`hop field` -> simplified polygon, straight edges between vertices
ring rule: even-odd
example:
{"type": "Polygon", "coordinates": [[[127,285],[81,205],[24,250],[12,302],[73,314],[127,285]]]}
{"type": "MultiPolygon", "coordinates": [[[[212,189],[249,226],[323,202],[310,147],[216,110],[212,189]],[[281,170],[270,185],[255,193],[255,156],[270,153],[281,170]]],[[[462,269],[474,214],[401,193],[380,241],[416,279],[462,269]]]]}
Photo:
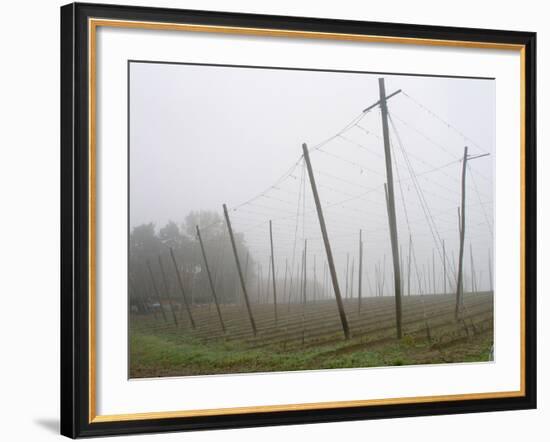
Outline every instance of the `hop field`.
{"type": "Polygon", "coordinates": [[[345,299],[344,305],[350,326],[351,338],[345,341],[334,300],[278,305],[276,322],[273,304],[253,304],[252,309],[258,333],[254,338],[244,305],[221,305],[221,313],[226,329],[224,334],[214,305],[193,306],[192,313],[196,326],[193,330],[184,308],[177,309],[177,327],[168,313],[165,320],[159,312],[147,314],[130,314],[130,353],[129,376],[133,378],[326,369],[490,361],[492,357],[493,337],[493,292],[465,293],[463,307],[458,321],[454,317],[455,297],[450,295],[411,295],[403,298],[403,339],[397,340],[395,334],[395,306],[393,297],[363,298],[360,311],[357,299],[345,299]]]}

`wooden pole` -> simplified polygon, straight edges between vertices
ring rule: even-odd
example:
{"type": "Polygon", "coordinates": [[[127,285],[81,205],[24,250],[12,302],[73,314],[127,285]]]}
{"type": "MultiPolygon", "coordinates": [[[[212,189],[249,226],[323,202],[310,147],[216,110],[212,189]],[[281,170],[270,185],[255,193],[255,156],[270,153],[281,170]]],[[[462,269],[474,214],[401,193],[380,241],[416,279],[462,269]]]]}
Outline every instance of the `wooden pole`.
{"type": "Polygon", "coordinates": [[[165,314],[160,295],[152,270],[149,260],[146,261],[149,272],[154,291],[156,295],[163,318],[166,323],[167,321],[166,314],[165,314]]]}
{"type": "MultiPolygon", "coordinates": [[[[402,335],[402,329],[401,292],[400,281],[399,258],[397,250],[397,236],[394,240],[394,232],[396,236],[398,234],[394,225],[394,217],[391,206],[387,183],[384,184],[386,199],[388,216],[390,227],[390,238],[392,247],[392,251],[394,270],[395,305],[396,311],[396,329],[397,339],[401,339],[402,335]]],[[[384,282],[385,280],[385,264],[384,266],[384,282]]]]}
{"type": "Polygon", "coordinates": [[[382,128],[384,144],[387,183],[386,188],[390,235],[393,259],[396,318],[396,329],[397,339],[401,339],[402,335],[402,321],[401,298],[401,283],[400,279],[401,275],[400,268],[399,251],[395,203],[392,164],[387,113],[387,108],[385,86],[384,78],[379,78],[380,105],[382,122],[382,128]]]}
{"type": "Polygon", "coordinates": [[[345,338],[346,340],[350,338],[350,334],[349,327],[345,312],[338,282],[337,275],[332,253],[324,218],[320,201],[310,160],[306,143],[302,144],[304,159],[306,163],[308,173],[316,208],[325,248],[331,277],[339,313],[345,338]]]}
{"type": "Polygon", "coordinates": [[[236,265],[244,296],[249,318],[254,336],[256,336],[257,332],[255,323],[251,309],[245,282],[241,268],[233,232],[230,221],[226,204],[223,204],[223,208],[227,226],[231,242],[235,260],[236,265]]]}
{"type": "Polygon", "coordinates": [[[177,316],[176,316],[173,304],[171,298],[163,265],[162,260],[160,255],[158,255],[159,267],[160,265],[162,279],[163,281],[165,292],[168,299],[169,304],[175,325],[178,326],[177,316]]]}
{"type": "Polygon", "coordinates": [[[271,279],[271,264],[270,266],[271,261],[271,257],[269,257],[268,262],[268,273],[266,281],[266,297],[265,295],[266,304],[270,303],[269,302],[269,294],[271,279]]]}
{"type": "Polygon", "coordinates": [[[461,198],[460,221],[460,241],[458,265],[457,285],[455,311],[455,320],[458,320],[460,308],[462,302],[463,290],[463,263],[464,247],[465,225],[465,210],[466,188],[466,171],[468,150],[467,145],[464,149],[464,153],[462,169],[461,198]]]}
{"type": "Polygon", "coordinates": [[[171,258],[176,272],[177,278],[178,283],[180,290],[189,319],[192,327],[194,329],[196,328],[195,324],[187,298],[179,270],[174,254],[172,247],[169,248],[171,258]]]}
{"type": "Polygon", "coordinates": [[[276,280],[274,258],[273,233],[272,230],[272,222],[270,219],[269,224],[270,237],[271,253],[271,261],[272,271],[273,293],[274,307],[274,311],[275,323],[278,324],[277,305],[276,280]]]}
{"type": "Polygon", "coordinates": [[[226,331],[224,322],[221,313],[220,307],[218,301],[214,284],[210,270],[200,230],[199,226],[197,224],[196,228],[197,236],[198,237],[205,266],[209,283],[214,301],[216,307],[217,313],[221,327],[224,333],[226,331]]]}
{"type": "Polygon", "coordinates": [[[362,290],[362,272],[363,250],[362,235],[362,231],[360,228],[359,233],[359,264],[358,285],[358,309],[359,313],[361,312],[362,290]]]}

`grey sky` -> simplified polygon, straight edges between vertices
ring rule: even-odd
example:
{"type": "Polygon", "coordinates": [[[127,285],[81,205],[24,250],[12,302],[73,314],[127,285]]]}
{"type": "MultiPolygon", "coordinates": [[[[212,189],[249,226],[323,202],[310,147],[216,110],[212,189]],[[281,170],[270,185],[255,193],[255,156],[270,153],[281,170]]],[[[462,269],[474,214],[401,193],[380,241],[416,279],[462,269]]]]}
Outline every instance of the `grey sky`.
{"type": "MultiPolygon", "coordinates": [[[[274,189],[272,185],[300,159],[303,141],[313,150],[311,155],[339,274],[345,273],[347,253],[356,259],[359,228],[363,229],[366,275],[372,285],[374,265],[386,257],[386,288],[391,289],[391,256],[383,184],[386,180],[379,109],[370,112],[353,128],[314,151],[314,146],[339,132],[365,108],[379,99],[378,74],[359,74],[143,63],[130,63],[130,226],[153,221],[159,228],[170,219],[180,223],[190,210],[212,210],[220,212],[223,202],[229,206],[235,229],[243,233],[255,258],[266,266],[269,255],[268,220],[273,219],[277,265],[283,272],[286,260],[299,262],[304,237],[308,239],[309,271],[315,254],[318,272],[322,272],[324,254],[309,181],[305,180],[305,200],[298,205],[303,169],[302,162],[274,189]]],[[[399,234],[405,261],[407,256],[410,225],[418,269],[431,264],[432,250],[436,257],[437,286],[441,291],[440,260],[432,232],[429,228],[401,148],[405,150],[436,225],[436,237],[445,240],[450,262],[453,253],[458,254],[457,208],[459,203],[461,157],[466,144],[472,154],[488,152],[490,156],[471,161],[467,190],[466,271],[469,267],[469,243],[473,247],[476,269],[483,288],[488,288],[488,253],[492,247],[495,108],[495,81],[482,80],[384,75],[387,94],[399,89],[405,91],[389,100],[389,111],[398,134],[390,130],[395,161],[394,178],[402,183],[395,186],[399,234]]]]}

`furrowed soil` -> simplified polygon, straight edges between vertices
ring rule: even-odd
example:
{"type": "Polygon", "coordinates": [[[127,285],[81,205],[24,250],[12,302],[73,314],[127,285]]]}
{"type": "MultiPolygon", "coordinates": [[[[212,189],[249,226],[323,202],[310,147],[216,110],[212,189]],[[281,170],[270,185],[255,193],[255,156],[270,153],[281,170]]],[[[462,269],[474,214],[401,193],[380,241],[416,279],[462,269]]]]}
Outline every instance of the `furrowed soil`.
{"type": "Polygon", "coordinates": [[[191,310],[197,327],[193,330],[184,308],[177,311],[178,326],[174,324],[171,312],[166,308],[166,322],[160,313],[145,315],[131,314],[130,319],[130,378],[137,378],[257,372],[308,370],[490,361],[493,342],[493,297],[491,292],[464,295],[464,305],[458,322],[454,316],[455,296],[433,295],[403,297],[403,338],[397,341],[395,326],[395,305],[392,297],[367,298],[362,300],[360,312],[357,299],[345,300],[344,304],[352,336],[345,341],[335,301],[322,301],[278,306],[276,322],[273,304],[253,305],[252,309],[258,332],[254,338],[246,310],[240,305],[221,305],[221,311],[227,333],[223,332],[214,306],[196,306],[191,310]]]}

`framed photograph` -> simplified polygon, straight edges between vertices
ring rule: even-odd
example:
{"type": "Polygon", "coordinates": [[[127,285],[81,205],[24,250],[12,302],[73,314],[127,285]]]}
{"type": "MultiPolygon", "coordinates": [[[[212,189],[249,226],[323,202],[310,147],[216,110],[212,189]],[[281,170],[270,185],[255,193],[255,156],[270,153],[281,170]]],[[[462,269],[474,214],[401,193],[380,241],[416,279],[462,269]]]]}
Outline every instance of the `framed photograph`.
{"type": "Polygon", "coordinates": [[[91,4],[72,4],[61,7],[61,433],[73,437],[305,423],[536,408],[536,201],[535,82],[536,38],[535,33],[91,4]]]}

